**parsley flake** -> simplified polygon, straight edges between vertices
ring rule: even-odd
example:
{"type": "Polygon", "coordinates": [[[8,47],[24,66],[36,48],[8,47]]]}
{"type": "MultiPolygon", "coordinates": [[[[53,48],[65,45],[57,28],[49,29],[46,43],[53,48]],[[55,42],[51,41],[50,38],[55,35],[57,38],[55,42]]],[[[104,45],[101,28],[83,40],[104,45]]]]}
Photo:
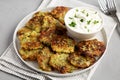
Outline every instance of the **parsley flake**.
{"type": "Polygon", "coordinates": [[[77,18],[79,17],[75,14],[74,17],[77,18]]]}
{"type": "Polygon", "coordinates": [[[71,17],[69,17],[69,19],[74,19],[71,17]]]}
{"type": "Polygon", "coordinates": [[[86,16],[88,17],[89,15],[87,12],[86,16]]]}
{"type": "Polygon", "coordinates": [[[89,25],[91,21],[92,20],[88,20],[87,23],[89,25]]]}
{"type": "Polygon", "coordinates": [[[78,9],[76,9],[76,12],[78,12],[78,9]]]}
{"type": "Polygon", "coordinates": [[[83,13],[85,13],[85,10],[80,11],[83,13]]]}
{"type": "Polygon", "coordinates": [[[80,22],[83,22],[84,20],[85,19],[80,19],[80,22]]]}
{"type": "Polygon", "coordinates": [[[96,24],[100,22],[96,20],[95,19],[93,23],[96,24]]]}
{"type": "Polygon", "coordinates": [[[89,28],[87,31],[90,32],[89,28]]]}
{"type": "Polygon", "coordinates": [[[69,25],[69,26],[74,27],[75,27],[76,23],[75,22],[71,22],[69,25]]]}
{"type": "Polygon", "coordinates": [[[85,30],[87,27],[88,26],[84,26],[85,30]]]}
{"type": "Polygon", "coordinates": [[[97,14],[97,12],[94,13],[97,14]]]}

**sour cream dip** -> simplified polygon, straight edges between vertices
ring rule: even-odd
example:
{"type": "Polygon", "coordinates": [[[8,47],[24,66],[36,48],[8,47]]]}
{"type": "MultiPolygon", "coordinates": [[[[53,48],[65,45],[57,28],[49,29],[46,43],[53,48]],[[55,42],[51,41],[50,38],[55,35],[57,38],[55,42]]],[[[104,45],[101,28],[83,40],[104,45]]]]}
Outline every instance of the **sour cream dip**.
{"type": "Polygon", "coordinates": [[[78,32],[87,33],[94,32],[99,29],[102,23],[102,19],[98,12],[92,9],[88,8],[76,8],[72,9],[67,13],[66,22],[67,25],[78,32]]]}
{"type": "Polygon", "coordinates": [[[69,10],[66,14],[64,19],[65,23],[66,26],[69,33],[75,37],[79,38],[83,38],[87,39],[92,37],[98,32],[102,29],[103,25],[102,27],[103,22],[103,18],[101,16],[100,12],[97,10],[92,8],[86,7],[75,7],[77,8],[73,8],[69,10]]]}

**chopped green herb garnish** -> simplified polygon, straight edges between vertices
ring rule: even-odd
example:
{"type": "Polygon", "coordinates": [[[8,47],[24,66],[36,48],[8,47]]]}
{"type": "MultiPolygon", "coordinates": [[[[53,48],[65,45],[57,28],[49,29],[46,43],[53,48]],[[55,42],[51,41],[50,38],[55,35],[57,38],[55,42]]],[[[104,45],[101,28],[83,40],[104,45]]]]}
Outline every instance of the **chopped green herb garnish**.
{"type": "Polygon", "coordinates": [[[75,27],[76,23],[75,22],[71,22],[69,25],[69,26],[74,27],[75,27]]]}
{"type": "Polygon", "coordinates": [[[95,19],[93,23],[96,24],[100,22],[96,20],[95,19]]]}
{"type": "Polygon", "coordinates": [[[86,16],[88,17],[89,15],[87,12],[86,16]]]}
{"type": "Polygon", "coordinates": [[[75,13],[74,17],[77,18],[78,17],[75,13]]]}
{"type": "Polygon", "coordinates": [[[76,9],[76,12],[78,12],[78,9],[76,9]]]}
{"type": "Polygon", "coordinates": [[[85,10],[80,11],[83,13],[85,13],[85,10]]]}
{"type": "Polygon", "coordinates": [[[83,22],[84,20],[85,19],[80,19],[80,22],[83,22]]]}
{"type": "Polygon", "coordinates": [[[69,19],[74,19],[71,17],[69,17],[69,19]]]}
{"type": "Polygon", "coordinates": [[[88,28],[88,33],[90,31],[88,28]]]}
{"type": "Polygon", "coordinates": [[[87,27],[88,26],[84,26],[85,30],[87,27]]]}
{"type": "Polygon", "coordinates": [[[97,14],[97,12],[94,13],[97,14]]]}
{"type": "Polygon", "coordinates": [[[89,25],[91,21],[92,20],[88,20],[87,23],[89,25]]]}

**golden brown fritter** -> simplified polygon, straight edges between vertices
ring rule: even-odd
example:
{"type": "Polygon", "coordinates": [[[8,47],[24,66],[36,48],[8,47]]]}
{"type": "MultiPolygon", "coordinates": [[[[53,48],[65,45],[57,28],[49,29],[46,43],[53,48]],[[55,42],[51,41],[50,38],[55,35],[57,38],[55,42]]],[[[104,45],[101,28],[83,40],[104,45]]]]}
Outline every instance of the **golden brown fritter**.
{"type": "Polygon", "coordinates": [[[63,33],[65,32],[64,31],[62,32],[58,30],[49,30],[49,29],[45,31],[41,31],[39,38],[39,41],[48,46],[52,45],[51,44],[51,41],[54,40],[55,37],[63,34],[63,35],[67,35],[63,33]]]}
{"type": "Polygon", "coordinates": [[[40,32],[41,30],[41,26],[40,19],[42,19],[38,16],[34,16],[36,17],[31,18],[26,24],[25,26],[31,29],[37,31],[35,32],[40,32]]]}
{"type": "MultiPolygon", "coordinates": [[[[33,31],[29,31],[22,34],[20,33],[22,33],[20,29],[18,37],[20,41],[20,47],[24,49],[36,49],[44,47],[42,46],[44,45],[40,42],[39,42],[38,38],[39,34],[37,32],[33,31]],[[21,34],[21,35],[20,36],[20,34],[21,34]]],[[[24,32],[24,29],[23,30],[24,32]]]]}
{"type": "Polygon", "coordinates": [[[20,55],[21,55],[22,59],[30,61],[33,61],[37,59],[37,55],[40,51],[40,49],[28,50],[22,49],[22,47],[19,51],[20,55]]]}
{"type": "Polygon", "coordinates": [[[43,17],[42,26],[42,31],[45,31],[49,29],[52,30],[62,30],[63,32],[67,30],[66,29],[65,26],[60,23],[60,22],[50,15],[47,15],[43,17]]]}
{"type": "Polygon", "coordinates": [[[103,42],[96,40],[98,39],[92,39],[94,40],[80,41],[77,46],[78,48],[78,52],[79,50],[80,54],[88,55],[89,56],[93,56],[91,57],[95,56],[99,56],[98,57],[102,55],[105,50],[105,46],[103,42]]]}
{"type": "MultiPolygon", "coordinates": [[[[36,12],[33,16],[34,17],[39,16],[37,17],[42,17],[48,15],[50,15],[50,12],[47,12],[40,11],[36,12]]],[[[42,21],[42,20],[43,19],[39,20],[42,21]]]]}
{"type": "Polygon", "coordinates": [[[28,29],[24,27],[25,28],[21,28],[18,32],[17,35],[18,33],[18,38],[20,41],[37,41],[37,39],[39,35],[40,34],[32,30],[28,30],[30,29],[26,30],[28,29]],[[24,39],[25,39],[26,40],[24,40],[24,39]]]}
{"type": "Polygon", "coordinates": [[[71,53],[68,58],[68,61],[73,65],[80,68],[84,68],[88,67],[94,63],[95,62],[95,58],[94,58],[87,56],[83,56],[79,54],[76,53],[78,52],[73,52],[75,53],[71,53]]]}
{"type": "Polygon", "coordinates": [[[69,53],[74,52],[75,45],[75,41],[71,38],[67,36],[58,36],[60,35],[57,36],[52,40],[51,45],[52,50],[58,52],[62,52],[69,53]]]}
{"type": "Polygon", "coordinates": [[[40,42],[23,42],[25,43],[21,43],[21,48],[25,49],[29,49],[27,50],[32,49],[39,49],[43,48],[43,44],[40,42]]]}
{"type": "Polygon", "coordinates": [[[41,43],[45,44],[49,46],[51,45],[51,41],[55,35],[55,30],[45,30],[47,31],[42,31],[40,34],[39,38],[40,42],[43,42],[41,43]]]}
{"type": "Polygon", "coordinates": [[[69,63],[67,59],[69,55],[70,54],[62,53],[57,53],[53,55],[50,57],[50,59],[49,64],[55,69],[64,74],[65,73],[69,73],[76,69],[76,68],[69,63]]]}
{"type": "Polygon", "coordinates": [[[51,13],[53,16],[54,17],[59,20],[62,24],[66,24],[64,22],[64,17],[67,12],[69,9],[68,7],[61,6],[57,6],[56,8],[51,11],[51,13]]]}
{"type": "Polygon", "coordinates": [[[48,29],[52,29],[50,30],[54,29],[54,31],[56,27],[55,26],[56,24],[56,20],[51,16],[49,15],[47,15],[43,17],[42,27],[42,31],[46,31],[48,29]]]}
{"type": "Polygon", "coordinates": [[[32,32],[30,31],[32,30],[26,27],[23,27],[17,31],[17,34],[18,36],[23,35],[26,33],[32,32]]]}
{"type": "Polygon", "coordinates": [[[45,16],[44,16],[43,20],[42,29],[40,33],[40,37],[39,38],[40,42],[44,43],[45,44],[50,45],[51,43],[52,38],[53,40],[53,36],[57,35],[61,35],[66,34],[66,28],[58,21],[51,16],[49,15],[45,16]]]}
{"type": "Polygon", "coordinates": [[[31,19],[27,22],[25,26],[37,32],[40,32],[41,31],[41,27],[43,22],[43,18],[47,15],[49,15],[49,13],[48,12],[44,12],[38,11],[40,12],[36,12],[31,19]]]}
{"type": "Polygon", "coordinates": [[[45,71],[52,71],[52,69],[50,65],[49,66],[49,61],[51,56],[53,53],[48,47],[44,47],[37,56],[37,60],[40,68],[45,71]]]}

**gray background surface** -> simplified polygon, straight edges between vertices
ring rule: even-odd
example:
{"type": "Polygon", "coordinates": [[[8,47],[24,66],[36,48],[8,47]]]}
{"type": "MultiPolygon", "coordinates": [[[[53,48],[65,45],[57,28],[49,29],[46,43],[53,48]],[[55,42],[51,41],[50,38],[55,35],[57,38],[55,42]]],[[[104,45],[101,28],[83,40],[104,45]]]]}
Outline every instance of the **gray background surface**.
{"type": "MultiPolygon", "coordinates": [[[[0,56],[12,41],[12,36],[14,31],[16,27],[19,22],[20,21],[28,14],[33,11],[37,9],[37,8],[40,4],[42,0],[0,0],[0,56]]],[[[115,30],[111,38],[107,52],[100,64],[92,77],[92,79],[90,80],[120,80],[120,51],[119,53],[120,45],[120,37],[117,33],[116,30],[115,30]]],[[[5,73],[1,71],[0,72],[0,80],[21,80],[20,78],[13,76],[9,74],[5,73]]],[[[82,1],[96,6],[99,7],[98,4],[97,0],[80,0],[82,1]]],[[[120,1],[118,0],[115,1],[120,5],[120,1]]]]}

